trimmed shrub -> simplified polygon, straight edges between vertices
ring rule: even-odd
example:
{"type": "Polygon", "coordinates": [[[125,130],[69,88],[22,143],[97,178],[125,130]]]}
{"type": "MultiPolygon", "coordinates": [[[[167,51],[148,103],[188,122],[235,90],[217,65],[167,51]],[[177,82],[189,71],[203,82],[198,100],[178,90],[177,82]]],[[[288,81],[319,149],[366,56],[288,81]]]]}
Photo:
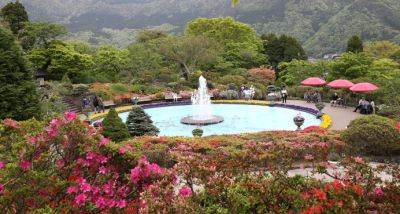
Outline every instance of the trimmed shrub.
{"type": "Polygon", "coordinates": [[[148,114],[141,108],[139,107],[135,107],[137,108],[133,108],[131,112],[129,113],[128,118],[126,123],[128,128],[129,133],[131,136],[156,135],[159,133],[159,129],[155,126],[154,127],[153,122],[148,114]]]}
{"type": "Polygon", "coordinates": [[[358,118],[352,121],[345,132],[343,132],[342,137],[345,142],[349,143],[352,149],[362,154],[371,155],[400,155],[400,132],[396,129],[393,121],[389,119],[379,116],[375,115],[371,115],[358,118]]]}
{"type": "Polygon", "coordinates": [[[127,126],[123,123],[121,118],[120,118],[115,110],[116,109],[111,109],[108,113],[105,119],[103,120],[102,125],[103,127],[101,132],[105,137],[109,138],[113,141],[116,142],[120,142],[128,138],[129,138],[129,134],[127,126]]]}
{"type": "Polygon", "coordinates": [[[238,99],[239,97],[239,95],[237,91],[231,90],[225,90],[227,91],[222,91],[219,95],[220,98],[225,99],[231,100],[238,99]]]}
{"type": "Polygon", "coordinates": [[[400,117],[400,107],[390,106],[385,106],[380,109],[379,110],[377,113],[382,116],[391,116],[400,117]]]}

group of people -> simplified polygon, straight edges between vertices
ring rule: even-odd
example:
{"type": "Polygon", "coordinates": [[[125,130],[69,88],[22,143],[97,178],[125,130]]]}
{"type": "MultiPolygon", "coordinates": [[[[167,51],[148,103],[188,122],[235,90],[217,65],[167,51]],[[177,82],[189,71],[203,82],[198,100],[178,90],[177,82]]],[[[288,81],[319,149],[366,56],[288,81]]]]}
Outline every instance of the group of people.
{"type": "Polygon", "coordinates": [[[240,98],[243,99],[248,100],[252,100],[254,98],[255,94],[255,88],[252,84],[248,89],[246,85],[242,84],[240,90],[241,88],[240,98]]]}
{"type": "Polygon", "coordinates": [[[307,103],[311,103],[312,102],[317,103],[322,102],[322,96],[320,92],[316,91],[312,92],[314,91],[306,91],[304,94],[304,101],[305,99],[307,103]]]}
{"type": "Polygon", "coordinates": [[[105,110],[103,102],[101,98],[96,96],[94,96],[93,99],[90,97],[83,97],[82,100],[82,109],[86,109],[89,108],[94,109],[94,111],[95,113],[104,112],[105,110]]]}
{"type": "Polygon", "coordinates": [[[366,99],[364,97],[360,99],[356,108],[354,111],[354,112],[358,112],[356,111],[359,110],[361,114],[370,114],[375,113],[375,103],[366,99]]]}

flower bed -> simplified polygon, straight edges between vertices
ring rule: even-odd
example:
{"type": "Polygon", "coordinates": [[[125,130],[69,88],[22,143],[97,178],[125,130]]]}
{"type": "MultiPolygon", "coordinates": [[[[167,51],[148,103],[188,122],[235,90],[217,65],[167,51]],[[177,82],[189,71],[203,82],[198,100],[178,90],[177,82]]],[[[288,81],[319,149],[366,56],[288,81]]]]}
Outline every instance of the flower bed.
{"type": "Polygon", "coordinates": [[[395,164],[387,164],[376,167],[370,166],[365,158],[353,156],[345,143],[340,140],[340,132],[315,129],[304,131],[279,131],[199,138],[169,137],[143,137],[116,144],[103,137],[94,129],[78,120],[75,114],[68,113],[63,117],[54,119],[47,123],[34,120],[20,122],[5,120],[0,125],[0,208],[6,213],[156,213],[161,211],[165,213],[251,213],[255,211],[260,213],[396,213],[400,208],[400,167],[395,164]],[[291,176],[289,171],[295,168],[301,169],[309,166],[308,176],[291,176]],[[332,153],[339,157],[339,170],[335,170],[337,166],[329,163],[332,153]],[[379,172],[384,172],[385,176],[378,176],[379,172]]]}

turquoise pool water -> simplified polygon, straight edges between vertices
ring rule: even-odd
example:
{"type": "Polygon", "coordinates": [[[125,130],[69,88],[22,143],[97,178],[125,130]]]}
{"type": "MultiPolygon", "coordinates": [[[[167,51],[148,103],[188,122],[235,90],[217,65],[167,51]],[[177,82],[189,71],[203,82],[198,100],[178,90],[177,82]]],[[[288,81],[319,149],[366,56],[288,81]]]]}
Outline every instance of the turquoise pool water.
{"type": "MultiPolygon", "coordinates": [[[[255,105],[227,104],[212,104],[212,113],[215,115],[223,116],[225,120],[223,123],[201,127],[204,131],[204,136],[214,135],[231,134],[247,133],[271,130],[295,130],[297,128],[293,122],[293,118],[299,113],[306,119],[302,128],[315,125],[319,126],[322,122],[311,114],[290,109],[274,107],[255,105]]],[[[196,128],[196,126],[185,125],[180,123],[181,118],[192,114],[192,106],[188,105],[183,106],[175,106],[155,108],[145,109],[145,110],[151,117],[154,123],[160,130],[160,136],[192,136],[192,130],[196,128]]],[[[118,114],[125,123],[129,112],[128,112],[118,114]]]]}

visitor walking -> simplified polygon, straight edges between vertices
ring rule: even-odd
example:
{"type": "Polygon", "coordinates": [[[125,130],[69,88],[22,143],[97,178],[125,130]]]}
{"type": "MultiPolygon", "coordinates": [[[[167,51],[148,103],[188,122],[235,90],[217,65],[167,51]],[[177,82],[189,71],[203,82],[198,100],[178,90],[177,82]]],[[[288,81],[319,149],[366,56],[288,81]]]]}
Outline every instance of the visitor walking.
{"type": "Polygon", "coordinates": [[[99,101],[96,95],[93,100],[93,105],[95,114],[96,113],[98,113],[99,107],[99,101]]]}
{"type": "Polygon", "coordinates": [[[287,99],[288,93],[285,87],[283,87],[282,91],[281,89],[282,99],[282,103],[287,103],[287,99]]]}
{"type": "Polygon", "coordinates": [[[102,99],[101,98],[101,97],[98,98],[99,110],[97,111],[101,112],[99,111],[104,112],[105,112],[104,104],[102,99]]]}

